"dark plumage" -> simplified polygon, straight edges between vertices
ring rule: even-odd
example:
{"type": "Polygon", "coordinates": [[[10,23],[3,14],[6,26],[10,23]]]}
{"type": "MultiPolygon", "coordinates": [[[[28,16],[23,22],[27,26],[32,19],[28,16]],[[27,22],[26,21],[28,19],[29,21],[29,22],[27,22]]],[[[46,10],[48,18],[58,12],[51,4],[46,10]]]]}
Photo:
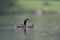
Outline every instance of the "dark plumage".
{"type": "Polygon", "coordinates": [[[24,22],[24,24],[17,25],[17,28],[26,28],[27,22],[29,19],[25,19],[24,22]]]}
{"type": "MultiPolygon", "coordinates": [[[[16,27],[19,28],[23,28],[24,30],[24,34],[26,34],[26,29],[27,21],[30,21],[30,19],[25,19],[24,22],[24,24],[21,24],[16,27]]],[[[30,26],[27,27],[29,28],[34,28],[34,25],[30,26]]]]}

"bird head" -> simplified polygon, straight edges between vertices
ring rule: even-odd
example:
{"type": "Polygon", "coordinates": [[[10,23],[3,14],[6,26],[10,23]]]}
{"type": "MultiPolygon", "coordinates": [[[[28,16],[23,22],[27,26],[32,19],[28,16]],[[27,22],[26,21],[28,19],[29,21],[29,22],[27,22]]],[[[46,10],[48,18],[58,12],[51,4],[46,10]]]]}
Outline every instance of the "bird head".
{"type": "Polygon", "coordinates": [[[30,22],[30,19],[26,19],[25,18],[26,22],[30,22]]]}

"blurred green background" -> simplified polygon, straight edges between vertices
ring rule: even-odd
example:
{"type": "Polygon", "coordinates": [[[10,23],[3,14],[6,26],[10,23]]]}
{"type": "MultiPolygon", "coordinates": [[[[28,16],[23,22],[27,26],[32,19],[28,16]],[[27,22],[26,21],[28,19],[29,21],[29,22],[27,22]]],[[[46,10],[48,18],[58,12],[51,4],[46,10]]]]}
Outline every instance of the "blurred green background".
{"type": "Polygon", "coordinates": [[[30,37],[32,38],[28,40],[60,40],[60,0],[0,0],[0,33],[1,37],[0,35],[0,40],[25,40],[24,37],[25,39],[24,35],[23,30],[19,29],[16,28],[18,24],[24,23],[22,22],[27,18],[31,19],[31,23],[30,21],[31,24],[35,24],[36,28],[32,34],[33,29],[31,32],[30,30],[31,34],[29,35],[34,35],[30,37]],[[35,10],[36,10],[39,9],[43,11],[42,15],[39,15],[35,14],[35,10]]]}

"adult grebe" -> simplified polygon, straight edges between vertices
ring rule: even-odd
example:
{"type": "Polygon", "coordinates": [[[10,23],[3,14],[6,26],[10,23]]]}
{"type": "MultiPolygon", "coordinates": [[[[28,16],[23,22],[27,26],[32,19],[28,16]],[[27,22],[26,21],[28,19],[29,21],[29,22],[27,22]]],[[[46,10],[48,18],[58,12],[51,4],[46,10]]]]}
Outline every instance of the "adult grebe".
{"type": "Polygon", "coordinates": [[[17,28],[22,28],[24,30],[24,34],[27,34],[29,29],[30,28],[34,29],[32,28],[34,28],[34,24],[33,24],[30,26],[29,25],[30,19],[25,19],[24,22],[24,24],[21,24],[17,25],[17,28]]]}
{"type": "Polygon", "coordinates": [[[24,24],[20,24],[16,27],[19,28],[23,28],[24,30],[25,35],[26,34],[26,30],[28,29],[26,29],[29,21],[31,20],[29,19],[25,19],[24,22],[24,24]]]}

